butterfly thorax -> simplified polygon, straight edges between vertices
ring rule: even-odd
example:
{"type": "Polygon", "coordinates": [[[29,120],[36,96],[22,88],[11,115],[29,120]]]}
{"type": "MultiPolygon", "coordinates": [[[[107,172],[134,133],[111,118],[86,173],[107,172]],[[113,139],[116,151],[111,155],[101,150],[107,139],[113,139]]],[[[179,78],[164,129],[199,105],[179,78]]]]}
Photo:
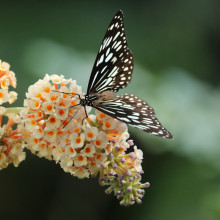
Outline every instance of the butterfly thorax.
{"type": "Polygon", "coordinates": [[[101,101],[104,101],[111,100],[115,99],[116,95],[114,92],[110,91],[107,91],[103,92],[99,94],[89,95],[85,95],[85,97],[80,99],[80,105],[83,106],[92,106],[97,103],[101,101]]]}
{"type": "Polygon", "coordinates": [[[80,99],[80,105],[83,106],[92,106],[92,103],[99,98],[95,95],[89,96],[90,95],[85,95],[85,97],[80,99]]]}

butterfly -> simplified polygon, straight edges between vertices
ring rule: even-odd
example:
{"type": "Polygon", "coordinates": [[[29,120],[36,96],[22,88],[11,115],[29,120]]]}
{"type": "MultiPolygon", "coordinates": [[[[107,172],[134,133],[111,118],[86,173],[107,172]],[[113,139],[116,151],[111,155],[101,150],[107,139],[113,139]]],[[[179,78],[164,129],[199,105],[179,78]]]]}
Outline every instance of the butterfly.
{"type": "Polygon", "coordinates": [[[103,40],[94,64],[89,81],[86,95],[82,98],[78,95],[80,102],[78,105],[84,107],[86,118],[88,117],[85,106],[91,106],[108,115],[125,123],[157,136],[165,138],[174,138],[161,124],[155,116],[154,109],[145,102],[134,95],[130,94],[125,94],[121,96],[116,96],[117,91],[126,87],[129,83],[131,81],[133,68],[133,56],[128,47],[124,28],[123,15],[122,11],[118,11],[113,18],[108,28],[103,40]]]}

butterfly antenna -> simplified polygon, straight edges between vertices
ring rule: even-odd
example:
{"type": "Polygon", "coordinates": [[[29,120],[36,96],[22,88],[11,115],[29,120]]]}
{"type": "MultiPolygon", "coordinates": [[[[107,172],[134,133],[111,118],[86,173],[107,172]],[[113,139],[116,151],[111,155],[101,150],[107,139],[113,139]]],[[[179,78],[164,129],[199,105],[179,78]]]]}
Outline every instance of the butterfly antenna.
{"type": "Polygon", "coordinates": [[[54,90],[52,90],[50,91],[61,93],[68,95],[73,95],[71,96],[76,95],[78,96],[78,99],[81,99],[80,95],[76,93],[70,93],[62,92],[54,90]]]}

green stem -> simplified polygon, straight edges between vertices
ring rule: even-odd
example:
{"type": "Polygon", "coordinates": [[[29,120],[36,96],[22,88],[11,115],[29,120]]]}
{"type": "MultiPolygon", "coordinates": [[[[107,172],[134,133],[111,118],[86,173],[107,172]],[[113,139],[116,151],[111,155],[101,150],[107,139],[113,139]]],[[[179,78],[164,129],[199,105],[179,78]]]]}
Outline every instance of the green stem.
{"type": "Polygon", "coordinates": [[[23,107],[12,107],[10,108],[6,108],[6,112],[3,114],[12,113],[21,113],[19,112],[25,108],[23,107]]]}

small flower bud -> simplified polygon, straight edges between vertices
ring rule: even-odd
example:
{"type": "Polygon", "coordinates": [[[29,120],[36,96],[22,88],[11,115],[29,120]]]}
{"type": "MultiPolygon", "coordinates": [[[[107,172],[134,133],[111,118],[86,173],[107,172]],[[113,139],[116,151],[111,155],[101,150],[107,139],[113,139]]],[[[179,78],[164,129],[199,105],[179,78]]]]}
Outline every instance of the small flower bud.
{"type": "Polygon", "coordinates": [[[114,157],[113,153],[109,153],[108,156],[109,158],[113,158],[114,157]]]}
{"type": "Polygon", "coordinates": [[[134,178],[133,177],[129,177],[129,181],[132,182],[133,182],[134,178]]]}
{"type": "Polygon", "coordinates": [[[130,176],[131,174],[131,172],[128,168],[126,171],[126,175],[130,176]]]}
{"type": "Polygon", "coordinates": [[[150,183],[148,182],[145,183],[146,188],[150,187],[150,183]]]}
{"type": "Polygon", "coordinates": [[[138,198],[141,199],[143,198],[143,195],[139,195],[138,198]]]}
{"type": "Polygon", "coordinates": [[[109,176],[113,176],[115,173],[113,171],[109,171],[108,174],[109,176]]]}
{"type": "Polygon", "coordinates": [[[133,159],[137,158],[137,157],[134,152],[130,152],[132,153],[129,153],[130,158],[133,159]]]}
{"type": "Polygon", "coordinates": [[[115,162],[112,166],[114,169],[118,168],[118,166],[115,162]]]}
{"type": "Polygon", "coordinates": [[[142,200],[138,199],[136,199],[137,204],[141,204],[142,202],[142,200]]]}
{"type": "Polygon", "coordinates": [[[116,145],[115,150],[119,152],[120,151],[120,147],[118,145],[117,147],[116,145]]]}
{"type": "Polygon", "coordinates": [[[112,190],[108,189],[106,189],[105,192],[107,194],[111,194],[112,190]]]}
{"type": "Polygon", "coordinates": [[[125,163],[126,160],[123,156],[120,161],[122,162],[120,163],[125,163]]]}
{"type": "Polygon", "coordinates": [[[119,189],[116,193],[115,191],[115,196],[117,196],[121,194],[121,191],[119,189]]]}
{"type": "Polygon", "coordinates": [[[130,199],[130,201],[135,201],[135,198],[132,196],[130,199]]]}
{"type": "Polygon", "coordinates": [[[134,144],[133,139],[132,141],[131,139],[126,142],[131,146],[135,145],[134,144]]]}
{"type": "Polygon", "coordinates": [[[126,184],[126,181],[124,180],[119,181],[122,183],[120,184],[126,184]]]}
{"type": "Polygon", "coordinates": [[[108,166],[104,163],[103,163],[100,165],[102,169],[104,169],[108,166]]]}
{"type": "Polygon", "coordinates": [[[132,192],[132,186],[130,186],[127,188],[127,192],[132,192]]]}

